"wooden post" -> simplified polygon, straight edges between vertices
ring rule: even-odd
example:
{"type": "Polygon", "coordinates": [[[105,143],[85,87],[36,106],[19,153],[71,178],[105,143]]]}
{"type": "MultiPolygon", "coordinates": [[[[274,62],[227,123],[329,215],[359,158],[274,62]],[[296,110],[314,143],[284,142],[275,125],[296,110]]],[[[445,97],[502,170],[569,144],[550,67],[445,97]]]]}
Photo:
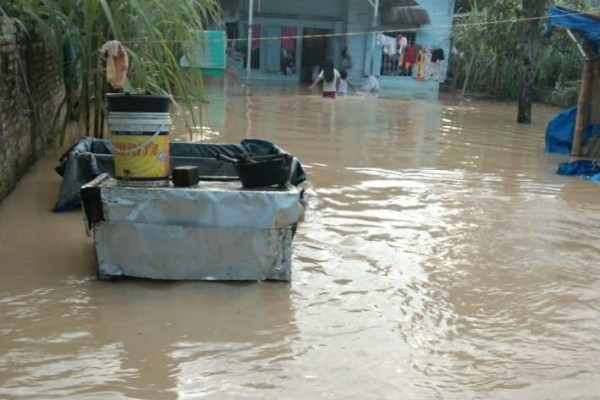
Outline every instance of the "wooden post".
{"type": "Polygon", "coordinates": [[[600,125],[600,96],[597,94],[600,94],[600,58],[594,59],[592,67],[592,88],[591,90],[589,122],[594,125],[600,125]]]}
{"type": "Polygon", "coordinates": [[[254,3],[253,0],[249,0],[249,4],[248,9],[249,7],[248,18],[248,29],[247,55],[246,59],[247,67],[246,82],[248,83],[250,77],[251,71],[251,63],[252,39],[253,31],[252,27],[253,21],[253,7],[254,3]]]}
{"type": "Polygon", "coordinates": [[[582,134],[588,119],[588,108],[590,100],[590,96],[592,83],[592,61],[586,59],[583,66],[582,81],[578,102],[576,120],[573,138],[571,154],[573,156],[579,157],[581,152],[582,140],[582,134]]]}

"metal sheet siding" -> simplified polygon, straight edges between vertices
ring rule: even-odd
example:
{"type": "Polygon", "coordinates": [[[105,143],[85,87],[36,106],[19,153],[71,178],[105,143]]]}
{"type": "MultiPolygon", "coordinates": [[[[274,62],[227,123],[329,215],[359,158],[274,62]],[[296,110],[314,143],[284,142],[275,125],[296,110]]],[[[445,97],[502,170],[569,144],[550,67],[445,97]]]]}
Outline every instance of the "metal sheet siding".
{"type": "Polygon", "coordinates": [[[300,1],[278,0],[261,0],[255,2],[255,10],[258,14],[262,13],[288,15],[298,15],[315,16],[331,18],[342,19],[343,0],[304,0],[300,1]]]}

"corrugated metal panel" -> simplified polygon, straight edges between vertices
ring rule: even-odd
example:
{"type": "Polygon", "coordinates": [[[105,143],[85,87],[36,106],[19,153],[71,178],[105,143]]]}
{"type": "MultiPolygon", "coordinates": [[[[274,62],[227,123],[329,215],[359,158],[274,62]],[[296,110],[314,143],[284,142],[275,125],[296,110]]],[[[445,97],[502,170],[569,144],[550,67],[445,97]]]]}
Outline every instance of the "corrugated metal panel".
{"type": "Polygon", "coordinates": [[[415,0],[380,0],[380,7],[383,8],[398,7],[417,6],[418,2],[415,0]]]}
{"type": "Polygon", "coordinates": [[[272,0],[255,0],[255,12],[259,15],[283,15],[312,16],[332,18],[342,20],[343,18],[343,0],[310,0],[294,1],[272,0]]]}
{"type": "Polygon", "coordinates": [[[410,7],[393,7],[385,10],[382,14],[382,24],[390,24],[394,23],[403,26],[413,26],[417,27],[431,23],[427,10],[422,8],[410,7]]]}

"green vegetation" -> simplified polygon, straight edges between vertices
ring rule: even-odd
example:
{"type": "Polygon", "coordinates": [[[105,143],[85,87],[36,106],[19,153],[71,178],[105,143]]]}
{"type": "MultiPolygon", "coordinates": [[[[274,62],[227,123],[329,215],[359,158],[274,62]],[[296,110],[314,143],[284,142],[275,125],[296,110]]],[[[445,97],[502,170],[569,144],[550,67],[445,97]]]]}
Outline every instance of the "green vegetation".
{"type": "MultiPolygon", "coordinates": [[[[454,27],[453,46],[463,53],[462,57],[452,56],[450,69],[453,73],[456,90],[464,97],[467,93],[505,100],[519,100],[519,122],[528,122],[527,108],[531,101],[542,101],[565,107],[576,103],[582,66],[582,58],[573,42],[565,34],[555,34],[550,38],[544,38],[542,34],[546,7],[554,3],[544,0],[509,0],[499,1],[471,0],[469,12],[454,27]]],[[[567,7],[582,10],[589,10],[585,1],[573,1],[558,2],[567,7]]]]}
{"type": "Polygon", "coordinates": [[[210,20],[220,15],[218,0],[46,0],[0,0],[0,11],[13,20],[20,31],[34,38],[43,38],[49,43],[64,77],[67,94],[57,116],[54,127],[62,143],[67,122],[70,116],[78,115],[84,131],[98,137],[102,135],[105,110],[104,95],[107,90],[104,71],[105,65],[104,56],[99,50],[107,40],[119,40],[126,47],[130,60],[129,80],[137,92],[167,93],[176,96],[189,112],[193,109],[194,104],[202,100],[203,88],[201,74],[187,74],[179,67],[179,58],[184,55],[193,62],[193,44],[199,40],[197,32],[203,30],[210,20]]]}

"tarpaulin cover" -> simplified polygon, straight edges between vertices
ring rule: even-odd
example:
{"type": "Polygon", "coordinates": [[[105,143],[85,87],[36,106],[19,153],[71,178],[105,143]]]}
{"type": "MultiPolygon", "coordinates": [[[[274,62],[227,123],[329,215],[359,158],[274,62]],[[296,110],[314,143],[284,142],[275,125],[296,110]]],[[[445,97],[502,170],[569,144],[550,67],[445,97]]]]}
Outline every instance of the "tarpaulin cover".
{"type": "MultiPolygon", "coordinates": [[[[107,173],[114,177],[114,160],[112,144],[109,140],[103,140],[90,137],[85,137],[79,140],[60,157],[59,162],[55,169],[58,174],[63,177],[57,201],[54,208],[55,212],[67,211],[78,207],[81,203],[79,193],[82,186],[102,173],[107,173]]],[[[256,139],[247,139],[238,144],[173,143],[170,144],[170,167],[187,166],[198,166],[200,176],[237,176],[237,173],[232,165],[216,159],[217,154],[222,154],[232,157],[239,155],[257,155],[280,154],[286,152],[274,144],[269,142],[256,139]]],[[[294,157],[289,182],[296,186],[306,180],[306,175],[299,161],[294,157]]]]}
{"type": "MultiPolygon", "coordinates": [[[[577,107],[572,107],[561,112],[553,116],[548,123],[546,131],[545,143],[546,151],[551,153],[570,154],[572,146],[573,136],[577,111],[577,107]]],[[[600,125],[587,124],[582,135],[582,142],[584,143],[593,136],[600,135],[600,125]]]]}
{"type": "Polygon", "coordinates": [[[593,42],[600,42],[600,16],[588,14],[558,6],[552,6],[549,11],[545,34],[550,35],[554,26],[558,26],[567,28],[574,32],[579,32],[585,35],[587,39],[593,42]]]}
{"type": "Polygon", "coordinates": [[[557,174],[562,175],[575,175],[580,176],[587,177],[594,181],[600,181],[600,167],[596,161],[588,160],[577,160],[570,162],[560,163],[557,170],[557,174]]]}

